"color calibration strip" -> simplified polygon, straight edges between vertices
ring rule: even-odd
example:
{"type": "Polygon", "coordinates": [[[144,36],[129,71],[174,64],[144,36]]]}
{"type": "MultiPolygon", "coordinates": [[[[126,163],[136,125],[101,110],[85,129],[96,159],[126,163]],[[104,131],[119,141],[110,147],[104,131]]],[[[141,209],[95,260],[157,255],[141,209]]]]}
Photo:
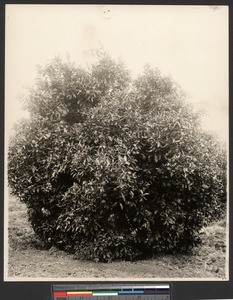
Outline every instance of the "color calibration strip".
{"type": "Polygon", "coordinates": [[[125,295],[129,296],[140,295],[146,296],[153,295],[169,295],[170,291],[169,286],[162,286],[158,288],[128,288],[105,290],[79,290],[73,291],[75,290],[67,291],[53,291],[53,295],[56,300],[58,300],[62,298],[67,298],[69,299],[75,297],[84,297],[82,298],[89,297],[104,297],[121,296],[125,295]]]}

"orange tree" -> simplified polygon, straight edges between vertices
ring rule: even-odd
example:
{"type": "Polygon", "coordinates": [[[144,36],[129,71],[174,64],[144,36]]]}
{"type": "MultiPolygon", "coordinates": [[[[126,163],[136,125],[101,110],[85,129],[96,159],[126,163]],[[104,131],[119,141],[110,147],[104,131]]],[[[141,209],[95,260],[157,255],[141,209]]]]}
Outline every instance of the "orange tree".
{"type": "Polygon", "coordinates": [[[35,86],[30,91],[25,101],[30,118],[19,123],[10,142],[8,157],[8,180],[13,194],[27,205],[29,220],[36,234],[46,246],[54,246],[76,254],[78,258],[106,261],[117,259],[134,259],[151,256],[159,252],[170,253],[188,251],[199,242],[198,233],[202,227],[225,213],[226,199],[226,155],[224,149],[212,136],[201,129],[199,117],[185,101],[182,92],[169,78],[162,77],[159,72],[147,66],[141,76],[133,80],[124,65],[104,55],[88,71],[78,68],[73,64],[56,59],[39,70],[35,86]]]}

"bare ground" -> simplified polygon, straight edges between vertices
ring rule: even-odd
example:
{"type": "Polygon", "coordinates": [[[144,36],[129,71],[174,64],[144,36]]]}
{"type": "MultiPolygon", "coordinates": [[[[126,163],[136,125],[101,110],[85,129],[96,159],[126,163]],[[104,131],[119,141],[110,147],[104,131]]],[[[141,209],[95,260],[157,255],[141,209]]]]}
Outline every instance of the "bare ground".
{"type": "Polygon", "coordinates": [[[199,247],[195,248],[191,254],[187,255],[159,255],[153,259],[143,260],[135,262],[122,261],[107,263],[99,263],[77,260],[74,256],[53,248],[47,250],[41,249],[40,243],[37,239],[27,220],[26,206],[14,197],[9,197],[9,217],[8,240],[8,270],[7,277],[13,280],[26,278],[46,280],[50,278],[58,280],[62,278],[67,279],[72,278],[95,279],[106,279],[110,278],[119,279],[127,279],[132,278],[137,279],[156,278],[179,278],[184,279],[191,278],[208,279],[206,278],[226,279],[225,261],[226,253],[226,247],[225,243],[226,237],[226,227],[225,222],[218,222],[204,229],[201,234],[202,243],[199,247]]]}

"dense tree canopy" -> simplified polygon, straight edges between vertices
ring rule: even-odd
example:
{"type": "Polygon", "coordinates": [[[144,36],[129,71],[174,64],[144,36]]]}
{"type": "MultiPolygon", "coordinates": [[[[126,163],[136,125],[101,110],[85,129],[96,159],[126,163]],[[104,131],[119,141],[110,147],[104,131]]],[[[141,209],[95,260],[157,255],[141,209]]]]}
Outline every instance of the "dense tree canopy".
{"type": "Polygon", "coordinates": [[[30,118],[19,123],[9,145],[8,162],[8,178],[12,193],[27,205],[29,218],[35,232],[45,245],[53,245],[76,254],[80,258],[108,261],[114,259],[133,259],[152,255],[159,252],[172,252],[187,251],[198,243],[198,231],[211,220],[224,213],[226,202],[226,155],[224,150],[215,138],[201,129],[199,117],[185,101],[184,94],[170,79],[162,76],[159,71],[146,66],[142,75],[133,80],[127,68],[120,62],[113,61],[108,55],[104,55],[87,71],[57,58],[39,70],[38,77],[35,85],[25,99],[26,108],[30,114],[30,118]]]}

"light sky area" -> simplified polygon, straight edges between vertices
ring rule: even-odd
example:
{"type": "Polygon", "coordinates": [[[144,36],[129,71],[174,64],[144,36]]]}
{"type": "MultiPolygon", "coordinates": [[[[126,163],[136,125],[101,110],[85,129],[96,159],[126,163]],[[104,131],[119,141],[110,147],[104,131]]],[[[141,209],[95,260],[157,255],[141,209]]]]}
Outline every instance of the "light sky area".
{"type": "Polygon", "coordinates": [[[37,65],[42,65],[58,55],[65,58],[69,54],[71,60],[84,67],[90,64],[93,59],[93,51],[101,47],[114,58],[120,57],[132,72],[133,76],[139,74],[146,63],[157,68],[165,75],[170,75],[187,93],[195,108],[201,109],[206,111],[202,124],[208,130],[215,132],[225,142],[228,138],[228,8],[224,6],[158,6],[132,5],[128,6],[78,5],[6,5],[6,77],[5,112],[6,130],[10,130],[15,122],[26,114],[21,108],[19,98],[25,91],[25,87],[30,87],[35,79],[37,65]]]}

